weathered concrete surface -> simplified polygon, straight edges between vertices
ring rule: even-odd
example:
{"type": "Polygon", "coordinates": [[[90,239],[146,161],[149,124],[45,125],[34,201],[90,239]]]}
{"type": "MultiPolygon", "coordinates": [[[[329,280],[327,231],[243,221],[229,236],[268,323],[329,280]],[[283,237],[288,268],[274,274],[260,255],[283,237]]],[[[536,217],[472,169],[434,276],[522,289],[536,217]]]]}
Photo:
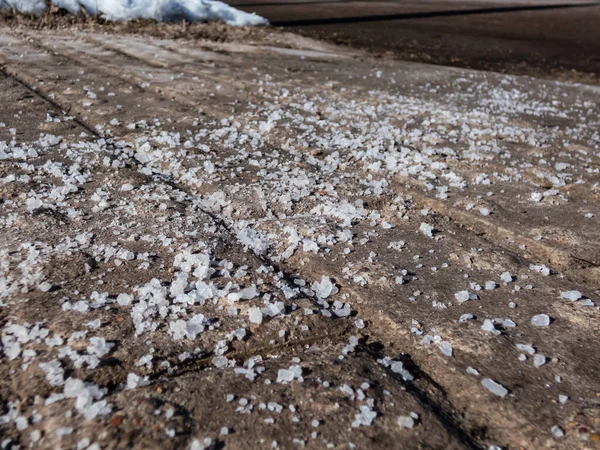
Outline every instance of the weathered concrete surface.
{"type": "Polygon", "coordinates": [[[206,439],[218,448],[528,448],[598,448],[600,444],[599,244],[600,90],[595,87],[369,58],[366,54],[266,30],[245,41],[171,40],[140,36],[2,28],[0,36],[0,96],[1,295],[2,355],[0,394],[3,403],[2,434],[9,444],[46,448],[203,448],[206,439]],[[504,386],[496,396],[482,385],[484,378],[504,386]],[[533,316],[548,314],[550,326],[533,326],[533,316]]]}

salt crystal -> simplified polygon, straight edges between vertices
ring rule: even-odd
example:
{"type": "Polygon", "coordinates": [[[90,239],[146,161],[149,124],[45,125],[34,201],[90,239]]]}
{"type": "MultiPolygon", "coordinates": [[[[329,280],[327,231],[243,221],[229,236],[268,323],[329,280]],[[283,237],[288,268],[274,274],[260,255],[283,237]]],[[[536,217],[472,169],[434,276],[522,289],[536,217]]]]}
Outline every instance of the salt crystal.
{"type": "Polygon", "coordinates": [[[90,340],[90,345],[87,346],[87,350],[89,354],[94,354],[100,358],[110,352],[110,351],[114,346],[115,344],[106,342],[105,338],[101,337],[91,337],[90,340]]]}
{"type": "Polygon", "coordinates": [[[498,329],[497,331],[493,321],[489,319],[485,319],[481,329],[487,332],[490,332],[496,335],[502,334],[501,333],[498,329]]]}
{"type": "Polygon", "coordinates": [[[516,327],[516,323],[510,319],[504,319],[502,323],[502,325],[506,328],[512,328],[516,327]]]}
{"type": "Polygon", "coordinates": [[[41,438],[41,431],[39,430],[35,430],[30,433],[30,439],[33,443],[37,443],[41,438]]]}
{"type": "Polygon", "coordinates": [[[252,307],[248,309],[249,320],[251,323],[258,324],[262,323],[263,319],[263,314],[260,308],[258,307],[252,307]]]}
{"type": "Polygon", "coordinates": [[[100,319],[96,319],[93,321],[87,322],[86,325],[92,329],[96,329],[100,328],[101,324],[101,323],[100,319]]]}
{"type": "Polygon", "coordinates": [[[208,450],[214,447],[214,443],[215,444],[213,440],[209,438],[206,438],[201,441],[196,439],[192,441],[189,450],[208,450]]]}
{"type": "Polygon", "coordinates": [[[446,356],[451,357],[453,354],[453,349],[450,343],[445,341],[442,341],[439,346],[440,349],[442,353],[446,356]]]}
{"type": "Polygon", "coordinates": [[[459,303],[463,303],[469,300],[470,299],[470,295],[468,291],[464,290],[455,293],[455,298],[459,303]]]}
{"type": "Polygon", "coordinates": [[[539,202],[544,198],[544,194],[543,193],[535,192],[531,194],[531,199],[534,201],[539,202]]]}
{"type": "Polygon", "coordinates": [[[41,438],[41,431],[39,430],[35,430],[30,433],[30,439],[33,443],[37,443],[41,438]]]}
{"type": "Polygon", "coordinates": [[[120,293],[117,297],[116,302],[121,306],[126,306],[130,305],[132,300],[132,296],[128,294],[122,293],[120,293]]]}
{"type": "Polygon", "coordinates": [[[498,383],[488,378],[484,378],[481,382],[482,386],[494,394],[501,397],[505,397],[508,393],[508,391],[505,387],[498,383]]]}
{"type": "Polygon", "coordinates": [[[323,276],[320,282],[314,282],[311,287],[315,291],[316,295],[322,299],[324,299],[332,295],[336,294],[339,290],[335,285],[330,279],[329,277],[323,276]]]}
{"type": "Polygon", "coordinates": [[[61,366],[61,362],[55,359],[45,363],[39,363],[40,367],[46,374],[46,378],[51,386],[60,386],[64,385],[64,370],[61,366]]]}
{"type": "Polygon", "coordinates": [[[259,291],[257,290],[256,286],[252,285],[252,286],[246,288],[241,291],[240,292],[240,298],[246,300],[250,300],[254,298],[259,295],[259,291]]]}
{"type": "Polygon", "coordinates": [[[127,382],[126,389],[136,389],[134,388],[145,386],[149,384],[148,377],[141,377],[136,374],[132,373],[129,373],[127,377],[127,382]]]}
{"type": "Polygon", "coordinates": [[[392,371],[393,372],[399,374],[403,377],[404,380],[408,381],[412,381],[414,378],[412,374],[410,374],[410,372],[404,368],[403,363],[399,361],[393,361],[389,366],[392,371]]]}
{"type": "Polygon", "coordinates": [[[277,381],[278,383],[282,383],[291,382],[294,378],[294,374],[295,373],[290,370],[286,369],[279,369],[276,382],[277,381]]]}
{"type": "Polygon", "coordinates": [[[503,282],[508,283],[512,282],[513,280],[513,276],[508,272],[503,272],[500,277],[503,282]]]}
{"type": "Polygon", "coordinates": [[[61,427],[56,430],[56,435],[59,436],[63,436],[70,435],[73,431],[74,429],[70,427],[61,427]]]}
{"type": "Polygon", "coordinates": [[[496,289],[497,286],[496,282],[492,281],[486,281],[484,287],[485,290],[492,290],[496,289]]]}
{"type": "Polygon", "coordinates": [[[550,322],[550,318],[548,315],[544,314],[538,314],[534,316],[533,316],[531,320],[531,324],[534,326],[541,327],[545,327],[549,326],[550,322]]]}
{"type": "Polygon", "coordinates": [[[43,292],[47,292],[51,290],[53,286],[51,283],[45,281],[39,284],[38,289],[43,292]]]}
{"type": "Polygon", "coordinates": [[[361,405],[359,409],[359,413],[355,415],[355,418],[351,425],[354,429],[362,425],[365,426],[370,426],[375,418],[377,417],[377,412],[373,410],[367,405],[361,405]]]}
{"type": "Polygon", "coordinates": [[[433,226],[423,222],[420,226],[420,231],[426,236],[432,238],[435,231],[435,229],[433,226]]]}
{"type": "Polygon", "coordinates": [[[15,419],[15,425],[17,429],[17,430],[22,431],[28,428],[29,424],[27,418],[22,416],[20,416],[15,419]]]}
{"type": "Polygon", "coordinates": [[[581,292],[575,290],[571,290],[569,291],[565,291],[560,294],[560,298],[566,300],[575,301],[580,300],[583,296],[581,292]]]}
{"type": "Polygon", "coordinates": [[[549,276],[552,272],[550,268],[549,268],[545,265],[542,264],[538,265],[534,264],[530,264],[529,269],[537,272],[540,273],[545,276],[549,276]]]}
{"type": "Polygon", "coordinates": [[[535,354],[534,357],[533,361],[534,365],[536,368],[540,367],[545,364],[546,364],[547,360],[546,356],[545,356],[541,354],[535,354]]]}
{"type": "Polygon", "coordinates": [[[415,420],[410,416],[399,416],[397,420],[398,425],[403,428],[409,429],[413,428],[415,424],[415,420]]]}
{"type": "Polygon", "coordinates": [[[519,350],[524,351],[530,354],[530,355],[534,355],[536,352],[536,351],[533,346],[532,346],[528,344],[516,344],[516,346],[519,350]]]}
{"type": "Polygon", "coordinates": [[[341,317],[346,317],[351,315],[351,310],[349,305],[347,303],[344,308],[334,309],[333,311],[336,316],[341,317]]]}
{"type": "Polygon", "coordinates": [[[481,373],[478,370],[473,368],[469,366],[468,368],[467,366],[466,373],[468,374],[477,376],[481,373]]]}
{"type": "Polygon", "coordinates": [[[460,316],[459,321],[461,323],[463,323],[469,320],[473,320],[474,319],[474,315],[469,313],[465,313],[460,316]]]}
{"type": "Polygon", "coordinates": [[[116,257],[128,261],[135,259],[135,253],[127,249],[121,249],[117,252],[116,257]]]}

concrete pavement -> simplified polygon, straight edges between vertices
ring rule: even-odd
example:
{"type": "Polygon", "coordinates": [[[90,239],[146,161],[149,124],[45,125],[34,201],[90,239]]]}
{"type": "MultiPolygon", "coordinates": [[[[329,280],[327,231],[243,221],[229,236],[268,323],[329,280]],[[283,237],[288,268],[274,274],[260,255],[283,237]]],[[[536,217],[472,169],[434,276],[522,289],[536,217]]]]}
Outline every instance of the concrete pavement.
{"type": "Polygon", "coordinates": [[[93,30],[36,30],[4,27],[0,31],[0,199],[2,363],[0,367],[1,427],[6,444],[48,448],[512,448],[595,449],[600,443],[599,391],[600,202],[598,197],[600,90],[596,87],[384,59],[275,30],[238,30],[212,25],[149,25],[132,34],[93,30]]]}

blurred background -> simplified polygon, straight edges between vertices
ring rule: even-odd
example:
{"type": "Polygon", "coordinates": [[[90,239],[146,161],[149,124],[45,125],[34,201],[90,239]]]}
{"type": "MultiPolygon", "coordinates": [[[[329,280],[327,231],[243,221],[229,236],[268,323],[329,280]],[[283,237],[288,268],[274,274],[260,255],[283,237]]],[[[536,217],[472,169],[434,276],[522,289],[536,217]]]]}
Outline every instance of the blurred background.
{"type": "Polygon", "coordinates": [[[360,48],[366,48],[375,53],[386,54],[406,60],[519,74],[526,74],[600,85],[600,2],[544,0],[533,1],[529,0],[496,1],[492,0],[397,0],[375,1],[327,0],[227,0],[229,4],[245,11],[254,12],[269,19],[273,25],[292,28],[294,32],[360,48]]]}

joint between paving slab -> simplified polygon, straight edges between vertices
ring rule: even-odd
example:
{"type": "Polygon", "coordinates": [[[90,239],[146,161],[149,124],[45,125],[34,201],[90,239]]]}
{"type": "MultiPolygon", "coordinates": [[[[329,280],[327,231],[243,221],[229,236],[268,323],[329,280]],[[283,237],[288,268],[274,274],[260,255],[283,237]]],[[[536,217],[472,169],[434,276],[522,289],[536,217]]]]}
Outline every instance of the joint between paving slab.
{"type": "MultiPolygon", "coordinates": [[[[9,65],[5,64],[0,66],[0,70],[6,77],[14,80],[28,90],[44,100],[51,105],[53,108],[66,114],[70,111],[71,107],[66,108],[58,102],[47,95],[23,79],[22,75],[15,70],[12,70],[9,65]]],[[[78,125],[97,138],[101,138],[101,135],[76,114],[73,119],[78,125]]]]}
{"type": "MultiPolygon", "coordinates": [[[[422,389],[421,389],[413,382],[405,381],[400,374],[395,373],[388,369],[388,374],[399,382],[405,387],[407,392],[426,410],[432,413],[449,434],[453,436],[464,448],[472,450],[485,450],[487,447],[478,442],[480,439],[474,436],[474,432],[462,426],[456,418],[458,413],[445,407],[435,400],[422,389]]],[[[360,348],[376,360],[384,358],[385,356],[370,346],[361,344],[360,348]]],[[[417,371],[421,372],[421,376],[428,377],[419,367],[417,371]]],[[[411,363],[415,366],[417,365],[411,359],[411,363]]]]}

